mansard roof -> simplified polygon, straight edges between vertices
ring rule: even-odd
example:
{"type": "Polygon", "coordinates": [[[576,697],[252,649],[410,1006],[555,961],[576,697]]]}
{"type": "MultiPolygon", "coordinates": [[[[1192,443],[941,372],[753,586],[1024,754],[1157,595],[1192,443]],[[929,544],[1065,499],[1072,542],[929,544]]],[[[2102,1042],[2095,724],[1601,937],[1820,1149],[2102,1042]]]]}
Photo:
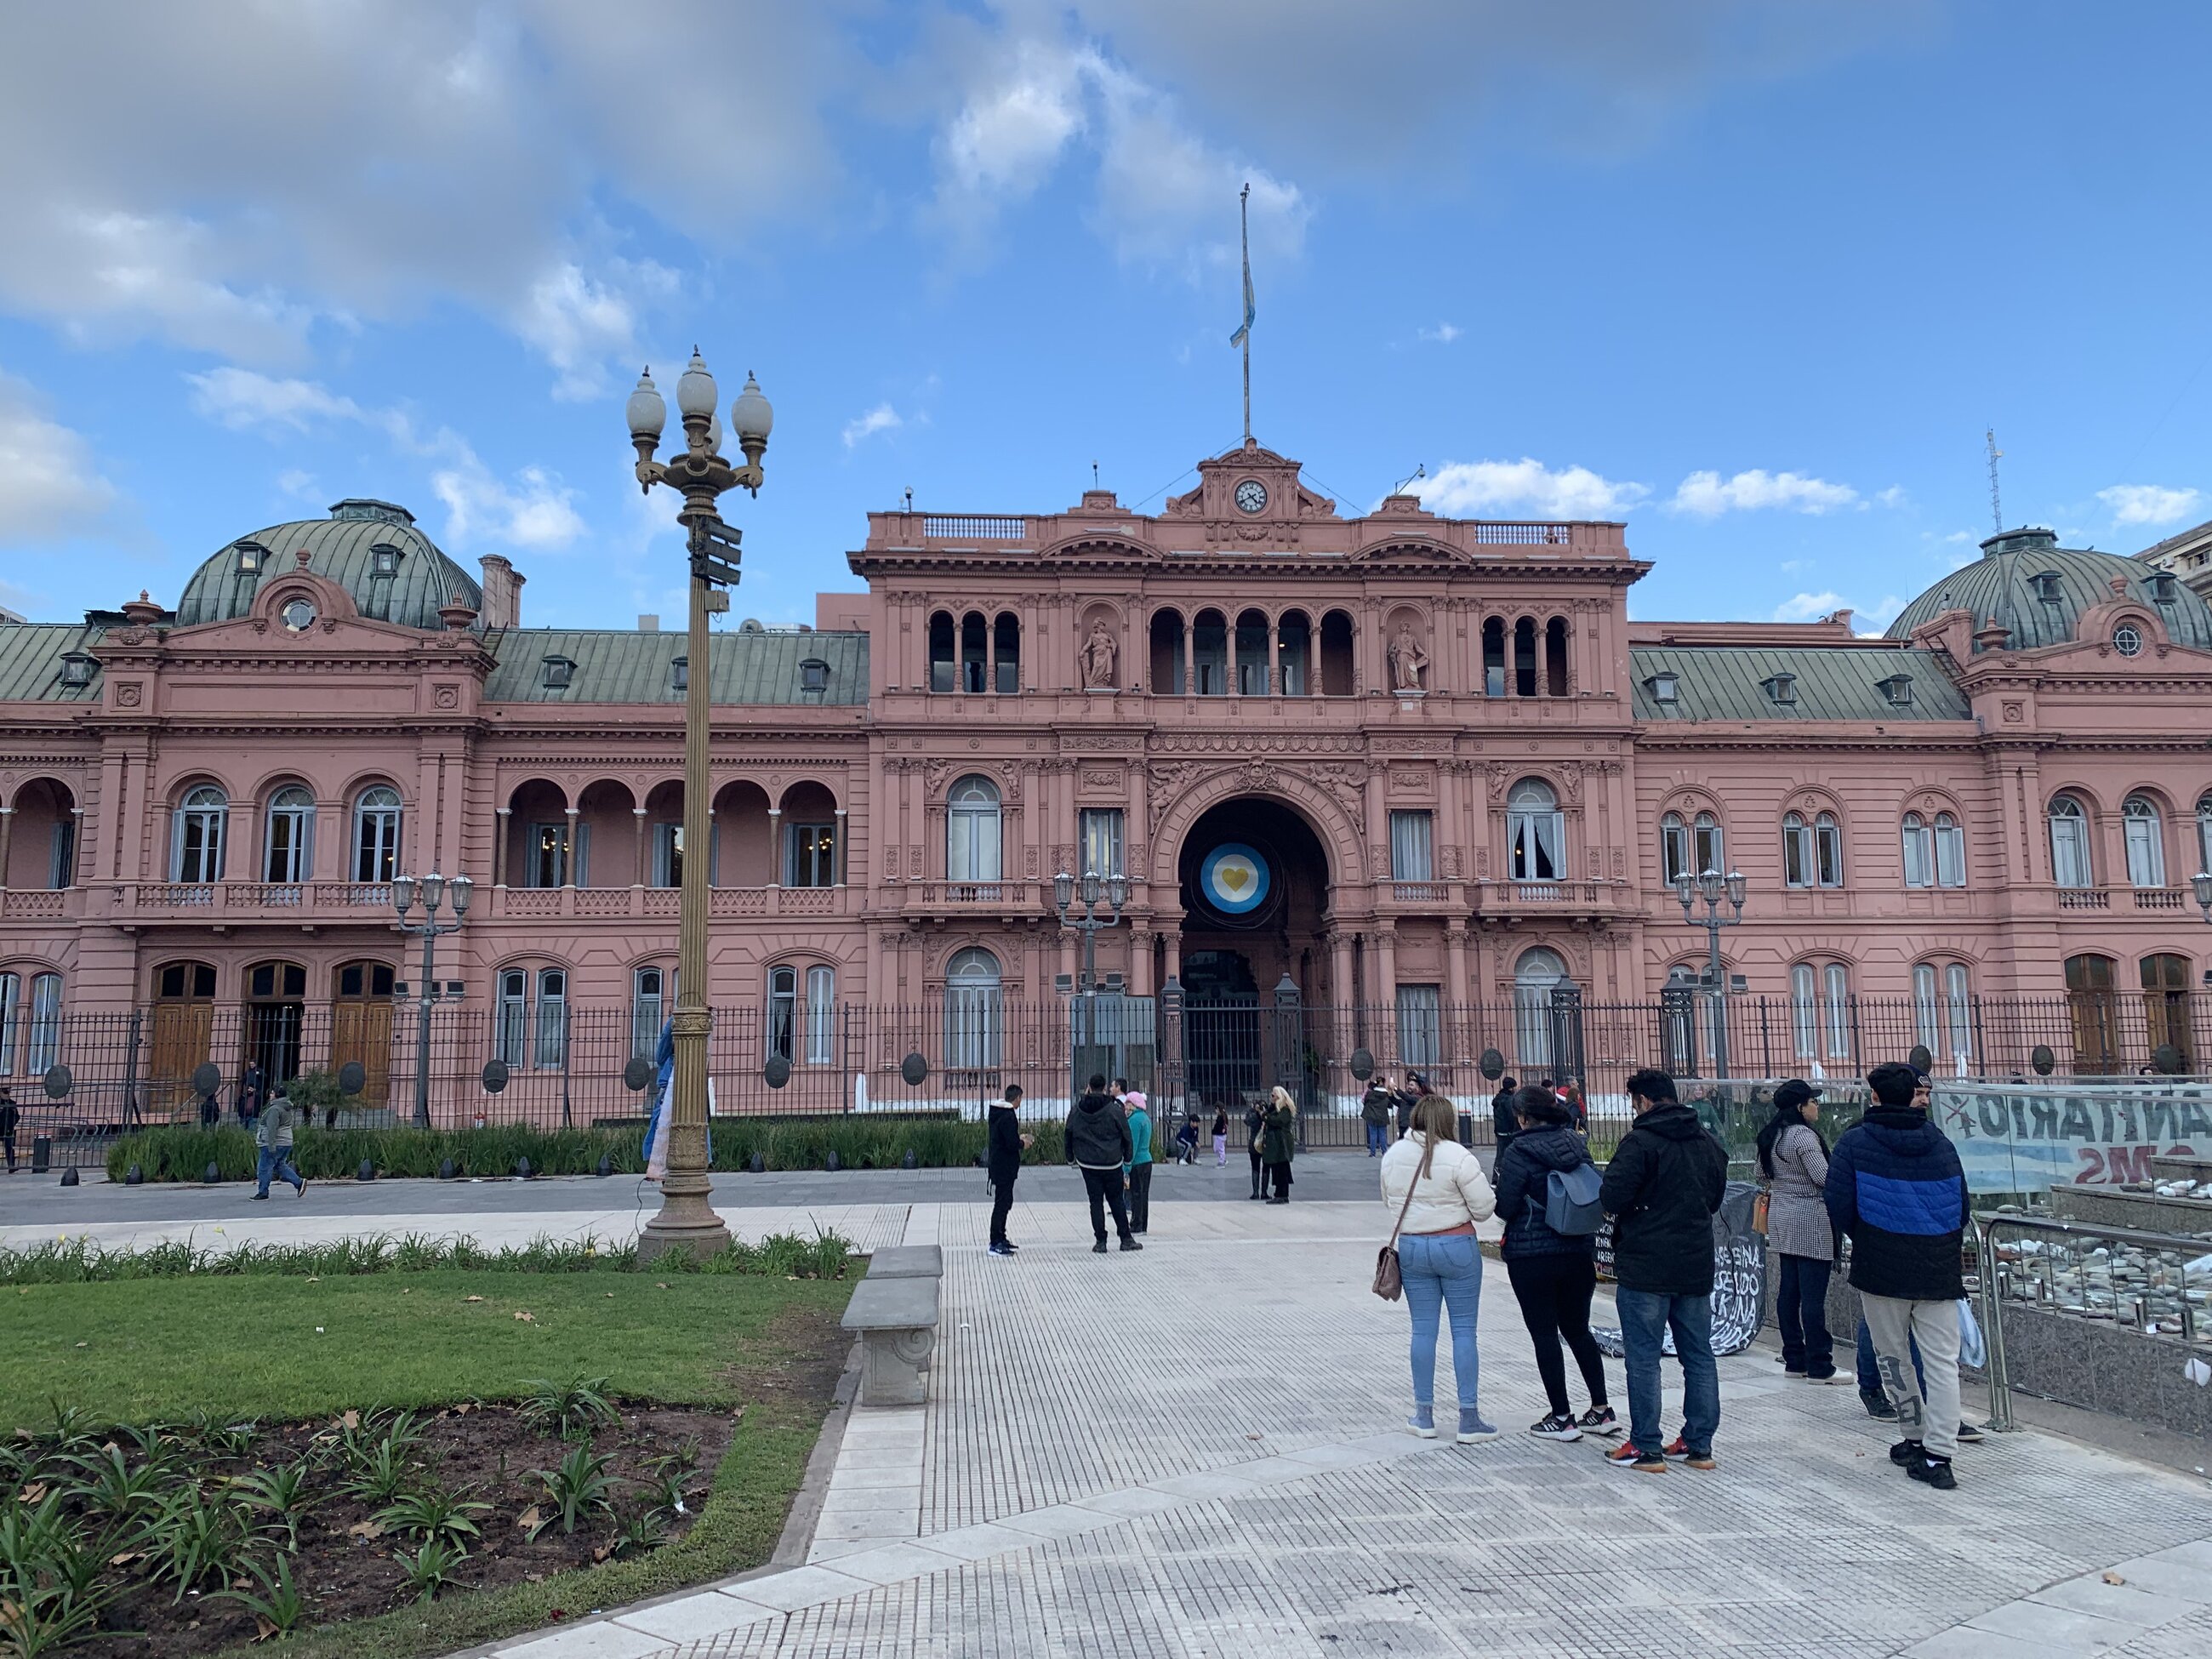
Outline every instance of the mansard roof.
{"type": "Polygon", "coordinates": [[[1846,646],[1787,647],[1637,646],[1631,650],[1635,717],[1656,724],[1711,722],[1821,721],[1927,722],[1971,719],[1971,706],[1948,673],[1942,653],[1925,650],[1846,646]],[[1676,676],[1676,699],[1671,703],[1657,700],[1650,682],[1662,672],[1676,676]],[[1910,702],[1895,702],[1883,684],[1899,675],[1911,676],[1910,702]],[[1768,685],[1780,676],[1791,676],[1795,702],[1778,702],[1768,685]]]}
{"type": "MultiPolygon", "coordinates": [[[[682,632],[529,629],[494,629],[485,639],[497,659],[485,687],[485,702],[560,704],[681,702],[684,694],[676,688],[671,664],[688,653],[688,635],[682,632]],[[562,685],[549,685],[544,670],[549,658],[572,665],[562,685]]],[[[869,640],[865,633],[737,630],[717,632],[710,639],[710,701],[718,705],[864,706],[868,702],[869,640]],[[826,684],[819,694],[805,690],[802,664],[811,658],[827,665],[826,684]]]]}
{"type": "Polygon", "coordinates": [[[260,586],[295,569],[297,550],[309,553],[309,569],[347,590],[362,617],[435,632],[445,627],[438,609],[455,600],[481,611],[481,586],[417,528],[405,507],[358,497],[337,502],[327,519],[284,522],[238,538],[203,562],[186,583],[175,615],[179,627],[235,619],[248,615],[260,586]],[[240,547],[250,543],[266,550],[255,573],[241,570],[240,547]],[[379,574],[376,550],[380,545],[397,551],[391,574],[379,574]]]}
{"type": "Polygon", "coordinates": [[[2124,585],[2126,598],[2154,611],[2176,645],[2212,650],[2212,606],[2179,580],[2169,583],[2163,600],[2153,590],[2157,570],[2134,558],[2097,550],[2060,547],[2052,531],[2029,528],[2006,532],[1982,542],[1982,557],[1948,575],[1908,605],[1886,630],[1890,637],[1902,640],[1948,610],[1970,611],[1977,628],[1993,618],[2009,629],[2008,647],[2017,651],[2065,643],[2075,639],[2082,614],[2113,601],[2115,580],[2124,585]]]}
{"type": "Polygon", "coordinates": [[[82,687],[64,684],[64,658],[72,653],[87,653],[103,638],[108,629],[97,624],[25,623],[0,625],[0,702],[45,702],[81,703],[96,701],[100,696],[99,672],[96,665],[82,687]]]}

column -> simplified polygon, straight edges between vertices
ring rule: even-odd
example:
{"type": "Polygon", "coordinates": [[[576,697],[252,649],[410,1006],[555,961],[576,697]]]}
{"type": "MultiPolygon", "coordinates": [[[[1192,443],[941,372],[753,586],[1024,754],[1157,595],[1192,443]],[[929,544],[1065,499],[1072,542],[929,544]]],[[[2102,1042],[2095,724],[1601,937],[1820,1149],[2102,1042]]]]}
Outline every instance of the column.
{"type": "Polygon", "coordinates": [[[1396,1044],[1395,1002],[1396,986],[1395,953],[1397,937],[1395,927],[1385,923],[1375,932],[1376,1019],[1382,1030],[1389,1033],[1389,1048],[1395,1054],[1396,1044]]]}
{"type": "Polygon", "coordinates": [[[1152,979],[1154,933],[1149,928],[1133,925],[1130,932],[1131,945],[1129,972],[1129,995],[1147,998],[1154,994],[1152,979]]]}
{"type": "Polygon", "coordinates": [[[1447,982],[1443,993],[1443,999],[1448,1008],[1455,1006],[1463,1006],[1470,1000],[1467,990],[1467,960],[1468,931],[1463,925],[1448,924],[1445,935],[1447,956],[1447,982]]]}
{"type": "MultiPolygon", "coordinates": [[[[86,808],[82,805],[76,805],[70,808],[74,820],[70,855],[70,866],[67,872],[68,884],[73,887],[79,884],[85,860],[84,835],[86,808]]],[[[0,868],[4,868],[4,862],[0,860],[0,868]]]]}
{"type": "Polygon", "coordinates": [[[512,808],[508,805],[501,805],[495,809],[496,818],[493,854],[493,884],[495,889],[507,886],[507,866],[512,808]]]}
{"type": "Polygon", "coordinates": [[[633,809],[635,823],[634,846],[635,849],[633,888],[641,888],[647,884],[648,877],[647,823],[647,809],[641,805],[633,809]]]}
{"type": "Polygon", "coordinates": [[[1331,935],[1328,941],[1332,966],[1331,1001],[1340,1012],[1340,1019],[1353,1005],[1357,997],[1354,981],[1352,939],[1348,933],[1340,929],[1331,935]]]}
{"type": "Polygon", "coordinates": [[[1376,880],[1376,869],[1387,869],[1388,837],[1384,794],[1388,783],[1387,762],[1372,769],[1365,778],[1367,845],[1363,850],[1363,867],[1358,877],[1363,883],[1376,880]]]}
{"type": "Polygon", "coordinates": [[[14,806],[0,806],[0,891],[7,890],[9,884],[9,872],[12,840],[14,806]]]}
{"type": "Polygon", "coordinates": [[[1320,644],[1322,626],[1322,614],[1310,611],[1306,649],[1306,671],[1305,680],[1306,694],[1310,696],[1322,696],[1320,644]]]}
{"type": "Polygon", "coordinates": [[[564,809],[566,822],[562,864],[563,886],[574,890],[577,885],[577,867],[578,833],[580,809],[573,805],[564,809]]]}
{"type": "Polygon", "coordinates": [[[1271,619],[1268,625],[1267,648],[1268,680],[1267,690],[1269,696],[1280,695],[1284,689],[1281,677],[1280,650],[1280,626],[1279,619],[1271,619]]]}
{"type": "Polygon", "coordinates": [[[841,806],[834,809],[835,826],[835,840],[833,848],[833,884],[841,887],[847,884],[848,857],[848,813],[847,808],[841,806]]]}
{"type": "Polygon", "coordinates": [[[768,811],[769,860],[769,886],[778,887],[782,886],[781,836],[781,808],[772,805],[768,811]]]}
{"type": "Polygon", "coordinates": [[[1182,621],[1182,694],[1186,696],[1194,695],[1198,688],[1194,649],[1194,612],[1186,612],[1182,621]]]}
{"type": "Polygon", "coordinates": [[[1181,952],[1181,929],[1170,927],[1161,930],[1160,936],[1164,939],[1165,948],[1164,971],[1166,978],[1180,983],[1181,952]]]}
{"type": "Polygon", "coordinates": [[[1133,885],[1150,884],[1152,848],[1149,839],[1149,777],[1141,760],[1132,766],[1128,776],[1128,809],[1125,819],[1123,842],[1125,872],[1133,885]],[[1133,861],[1140,844],[1146,855],[1143,867],[1133,861]]]}

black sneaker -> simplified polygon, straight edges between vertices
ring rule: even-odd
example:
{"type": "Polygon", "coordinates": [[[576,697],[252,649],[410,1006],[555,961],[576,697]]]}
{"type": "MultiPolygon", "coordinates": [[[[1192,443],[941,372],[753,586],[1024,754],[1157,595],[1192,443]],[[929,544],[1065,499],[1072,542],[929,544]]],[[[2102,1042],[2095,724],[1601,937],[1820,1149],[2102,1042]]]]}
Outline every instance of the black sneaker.
{"type": "Polygon", "coordinates": [[[1859,1394],[1863,1405],[1869,1416],[1880,1421],[1897,1421],[1897,1412],[1883,1394],[1862,1389],[1859,1394]]]}
{"type": "Polygon", "coordinates": [[[1585,1412],[1577,1421],[1577,1426],[1586,1433],[1609,1437],[1621,1433],[1622,1426],[1610,1407],[1593,1407],[1585,1412]]]}
{"type": "Polygon", "coordinates": [[[1101,1254],[1105,1254],[1108,1250],[1106,1241],[1103,1238],[1098,1238],[1092,1246],[1093,1253],[1101,1254]]]}
{"type": "Polygon", "coordinates": [[[1957,1483],[1950,1459],[1922,1455],[1908,1466],[1907,1472],[1911,1479],[1923,1482],[1939,1491],[1956,1490],[1957,1483]]]}
{"type": "Polygon", "coordinates": [[[1011,1255],[1013,1252],[1012,1247],[1003,1242],[997,1242],[988,1245],[988,1253],[997,1255],[1011,1255]]]}
{"type": "Polygon", "coordinates": [[[1530,1426],[1529,1433],[1539,1437],[1571,1443],[1581,1439],[1583,1431],[1571,1414],[1562,1413],[1551,1414],[1530,1426]]]}
{"type": "Polygon", "coordinates": [[[1963,1443],[1978,1443],[1984,1439],[1984,1431],[1978,1426],[1971,1423],[1961,1421],[1957,1431],[1957,1439],[1963,1443]]]}
{"type": "MultiPolygon", "coordinates": [[[[1124,1252],[1140,1251],[1146,1247],[1133,1237],[1123,1237],[1120,1243],[1120,1249],[1124,1252]]],[[[1099,1248],[1102,1251],[1104,1248],[1103,1243],[1099,1248]]]]}
{"type": "Polygon", "coordinates": [[[1909,1467],[1915,1460],[1924,1456],[1924,1443],[1918,1440],[1906,1439],[1895,1443],[1889,1449],[1889,1460],[1899,1467],[1909,1467]]]}

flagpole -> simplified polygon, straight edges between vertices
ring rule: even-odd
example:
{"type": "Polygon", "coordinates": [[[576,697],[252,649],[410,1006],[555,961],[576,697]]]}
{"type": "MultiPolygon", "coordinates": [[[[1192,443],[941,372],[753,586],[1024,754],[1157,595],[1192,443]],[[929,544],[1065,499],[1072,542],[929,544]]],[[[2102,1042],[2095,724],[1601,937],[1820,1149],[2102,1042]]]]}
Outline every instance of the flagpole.
{"type": "MultiPolygon", "coordinates": [[[[1252,442],[1250,368],[1249,356],[1249,319],[1243,331],[1243,418],[1245,444],[1249,447],[1252,442]]],[[[1247,182],[1240,193],[1240,236],[1244,286],[1248,300],[1251,291],[1249,246],[1249,185],[1247,182]]]]}

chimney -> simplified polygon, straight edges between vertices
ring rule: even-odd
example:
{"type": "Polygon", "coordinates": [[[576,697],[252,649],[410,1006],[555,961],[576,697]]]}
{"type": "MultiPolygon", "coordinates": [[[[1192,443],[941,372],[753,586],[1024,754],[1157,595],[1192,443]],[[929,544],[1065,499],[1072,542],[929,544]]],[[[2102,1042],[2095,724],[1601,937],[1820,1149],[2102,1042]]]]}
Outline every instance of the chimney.
{"type": "Polygon", "coordinates": [[[520,626],[520,592],[526,579],[501,555],[487,555],[481,557],[483,596],[482,621],[487,629],[520,626]]]}

